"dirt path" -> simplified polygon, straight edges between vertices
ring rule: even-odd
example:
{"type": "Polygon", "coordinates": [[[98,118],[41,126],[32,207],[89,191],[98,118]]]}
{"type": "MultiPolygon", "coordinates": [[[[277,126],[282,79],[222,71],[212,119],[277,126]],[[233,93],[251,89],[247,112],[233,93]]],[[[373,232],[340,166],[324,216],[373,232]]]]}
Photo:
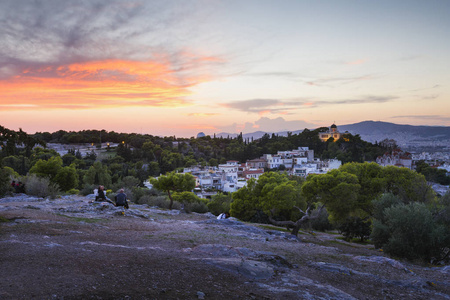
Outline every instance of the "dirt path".
{"type": "Polygon", "coordinates": [[[93,204],[83,197],[67,198],[52,201],[22,197],[0,199],[0,217],[8,221],[0,223],[0,299],[450,299],[449,272],[391,260],[370,247],[343,243],[332,234],[301,235],[299,240],[287,238],[284,233],[236,222],[221,223],[208,215],[180,214],[134,205],[122,215],[122,210],[103,204],[93,204]]]}

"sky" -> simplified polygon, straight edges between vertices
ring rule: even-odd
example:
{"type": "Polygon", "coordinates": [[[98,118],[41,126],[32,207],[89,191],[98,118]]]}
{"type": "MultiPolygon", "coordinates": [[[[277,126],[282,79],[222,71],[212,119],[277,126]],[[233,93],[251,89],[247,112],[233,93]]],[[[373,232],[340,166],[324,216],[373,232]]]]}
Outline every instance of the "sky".
{"type": "Polygon", "coordinates": [[[237,133],[292,131],[323,126],[350,124],[368,120],[417,125],[450,126],[450,0],[432,0],[426,1],[310,0],[172,0],[110,1],[51,0],[45,1],[1,0],[0,8],[0,125],[16,131],[20,128],[29,133],[60,130],[73,131],[93,129],[121,132],[186,137],[224,132],[237,133]]]}

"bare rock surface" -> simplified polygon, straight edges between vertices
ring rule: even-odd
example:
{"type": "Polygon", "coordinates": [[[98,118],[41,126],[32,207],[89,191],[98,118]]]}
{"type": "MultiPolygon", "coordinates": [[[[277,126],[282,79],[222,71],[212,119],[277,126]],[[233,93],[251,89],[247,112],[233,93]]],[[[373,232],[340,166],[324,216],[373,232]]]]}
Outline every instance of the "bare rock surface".
{"type": "Polygon", "coordinates": [[[235,219],[217,220],[213,214],[188,214],[175,210],[170,211],[143,205],[131,205],[129,210],[104,202],[92,202],[92,197],[66,196],[53,200],[20,195],[0,199],[0,271],[0,299],[450,299],[449,266],[437,267],[393,259],[369,245],[352,244],[340,240],[338,235],[330,233],[301,233],[297,238],[271,227],[244,223],[235,219]]]}

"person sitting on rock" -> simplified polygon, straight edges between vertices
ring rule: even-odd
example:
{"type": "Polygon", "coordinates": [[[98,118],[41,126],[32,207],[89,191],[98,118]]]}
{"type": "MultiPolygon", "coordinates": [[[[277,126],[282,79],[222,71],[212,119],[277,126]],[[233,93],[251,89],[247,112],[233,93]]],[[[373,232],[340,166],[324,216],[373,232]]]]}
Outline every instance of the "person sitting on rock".
{"type": "Polygon", "coordinates": [[[112,204],[115,204],[112,201],[107,198],[104,190],[104,186],[100,185],[98,188],[97,194],[95,198],[95,201],[104,201],[108,202],[112,204]]]}
{"type": "Polygon", "coordinates": [[[127,196],[124,192],[124,189],[120,189],[119,192],[115,197],[116,206],[122,206],[126,208],[127,209],[129,208],[127,200],[127,196]]]}
{"type": "Polygon", "coordinates": [[[228,217],[230,216],[229,213],[221,213],[217,218],[218,220],[230,218],[228,217]]]}

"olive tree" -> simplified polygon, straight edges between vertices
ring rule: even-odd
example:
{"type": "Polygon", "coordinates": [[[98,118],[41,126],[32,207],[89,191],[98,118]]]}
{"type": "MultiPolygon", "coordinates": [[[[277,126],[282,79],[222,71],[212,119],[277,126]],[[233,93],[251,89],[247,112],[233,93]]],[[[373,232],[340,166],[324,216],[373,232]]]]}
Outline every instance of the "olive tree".
{"type": "Polygon", "coordinates": [[[188,173],[184,174],[172,172],[165,175],[160,176],[157,178],[150,178],[150,182],[153,186],[156,189],[167,192],[169,197],[170,201],[169,209],[172,209],[173,203],[173,198],[171,192],[177,192],[190,191],[194,189],[196,182],[194,176],[188,173]]]}

